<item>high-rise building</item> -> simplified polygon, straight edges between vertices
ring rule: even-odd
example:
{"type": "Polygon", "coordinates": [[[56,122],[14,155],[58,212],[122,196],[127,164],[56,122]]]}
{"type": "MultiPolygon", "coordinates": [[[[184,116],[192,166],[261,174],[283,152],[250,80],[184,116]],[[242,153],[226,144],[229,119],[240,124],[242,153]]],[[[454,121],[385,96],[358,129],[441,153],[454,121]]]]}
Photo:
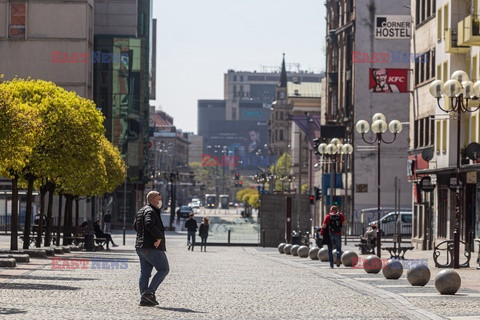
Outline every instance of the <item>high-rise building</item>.
{"type": "Polygon", "coordinates": [[[150,34],[151,0],[98,0],[58,1],[51,0],[33,1],[10,1],[0,0],[0,19],[6,22],[0,26],[0,73],[4,74],[4,79],[9,80],[17,76],[24,78],[29,77],[52,81],[63,88],[77,92],[82,97],[93,99],[106,118],[105,125],[107,137],[120,149],[128,167],[127,195],[124,194],[124,185],[115,191],[110,198],[92,202],[91,217],[100,215],[104,209],[111,209],[114,225],[123,224],[123,198],[127,198],[126,211],[128,226],[138,206],[143,205],[143,188],[149,178],[147,149],[148,144],[149,84],[150,62],[149,58],[150,34]]]}

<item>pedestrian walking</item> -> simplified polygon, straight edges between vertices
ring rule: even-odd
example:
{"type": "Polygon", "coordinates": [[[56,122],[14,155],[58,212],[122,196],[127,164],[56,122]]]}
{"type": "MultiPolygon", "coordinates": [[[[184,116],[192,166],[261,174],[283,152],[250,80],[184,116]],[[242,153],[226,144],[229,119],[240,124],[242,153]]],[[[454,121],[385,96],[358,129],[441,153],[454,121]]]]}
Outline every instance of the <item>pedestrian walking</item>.
{"type": "Polygon", "coordinates": [[[187,228],[187,240],[188,250],[194,250],[195,242],[196,230],[198,229],[198,225],[196,220],[194,219],[194,215],[195,214],[191,213],[189,214],[189,218],[185,223],[185,228],[187,228]]]}
{"type": "Polygon", "coordinates": [[[107,210],[104,216],[103,217],[103,228],[104,226],[103,232],[107,234],[111,234],[111,222],[112,216],[110,210],[107,210]]]}
{"type": "Polygon", "coordinates": [[[141,296],[140,301],[140,306],[154,306],[159,304],[156,299],[155,295],[156,291],[169,272],[169,263],[166,255],[165,230],[161,217],[162,198],[159,192],[155,191],[150,191],[146,196],[147,204],[137,212],[134,224],[134,228],[137,232],[136,243],[136,251],[140,261],[140,268],[139,287],[141,296]],[[149,285],[149,280],[154,266],[157,271],[149,285]]]}
{"type": "Polygon", "coordinates": [[[206,245],[208,236],[209,228],[209,219],[206,217],[204,217],[199,229],[199,235],[201,239],[201,252],[203,248],[206,253],[206,245]]]}
{"type": "Polygon", "coordinates": [[[331,206],[329,214],[325,218],[323,223],[322,228],[321,234],[324,235],[328,233],[330,236],[330,241],[327,243],[330,267],[333,268],[334,261],[332,251],[334,246],[335,246],[337,258],[337,267],[341,265],[340,258],[342,253],[341,249],[341,245],[342,227],[346,224],[346,220],[343,214],[339,212],[337,206],[333,205],[335,206],[331,206]]]}

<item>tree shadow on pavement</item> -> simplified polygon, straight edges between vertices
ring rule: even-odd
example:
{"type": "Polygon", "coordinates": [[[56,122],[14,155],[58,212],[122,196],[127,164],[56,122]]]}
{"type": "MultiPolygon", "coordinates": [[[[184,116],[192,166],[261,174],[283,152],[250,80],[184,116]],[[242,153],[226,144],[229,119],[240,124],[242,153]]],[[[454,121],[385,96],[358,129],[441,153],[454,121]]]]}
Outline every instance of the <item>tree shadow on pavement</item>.
{"type": "Polygon", "coordinates": [[[22,310],[13,308],[4,308],[0,307],[0,315],[17,314],[23,313],[27,313],[27,311],[26,310],[22,310]]]}
{"type": "Polygon", "coordinates": [[[78,290],[81,288],[76,287],[57,285],[42,284],[22,283],[1,283],[0,281],[0,289],[24,290],[61,290],[65,291],[72,290],[78,290]]]}
{"type": "Polygon", "coordinates": [[[156,307],[163,310],[179,312],[190,313],[205,313],[207,312],[197,311],[193,310],[184,308],[176,308],[162,307],[158,307],[158,306],[156,307]]]}
{"type": "Polygon", "coordinates": [[[0,274],[0,279],[2,278],[19,279],[40,280],[53,280],[74,281],[81,281],[94,280],[98,280],[100,279],[88,278],[84,278],[64,277],[58,277],[42,276],[22,275],[16,275],[0,274]]]}

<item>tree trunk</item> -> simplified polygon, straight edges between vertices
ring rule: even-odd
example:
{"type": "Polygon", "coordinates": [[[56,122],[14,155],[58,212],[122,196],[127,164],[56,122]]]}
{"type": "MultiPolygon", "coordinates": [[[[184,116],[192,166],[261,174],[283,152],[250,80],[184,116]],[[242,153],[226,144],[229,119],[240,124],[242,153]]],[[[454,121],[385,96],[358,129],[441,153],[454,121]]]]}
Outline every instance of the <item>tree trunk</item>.
{"type": "MultiPolygon", "coordinates": [[[[38,249],[39,248],[41,247],[43,228],[45,208],[45,196],[47,191],[47,187],[48,186],[44,185],[40,187],[40,218],[38,228],[37,236],[35,245],[38,249]]],[[[45,240],[46,242],[46,238],[45,236],[45,240]]]]}
{"type": "MultiPolygon", "coordinates": [[[[50,246],[51,242],[51,236],[53,224],[53,218],[52,220],[53,212],[53,199],[55,188],[55,184],[51,182],[48,182],[47,185],[48,193],[49,197],[48,198],[47,213],[47,217],[45,241],[44,246],[46,247],[50,246]]],[[[59,233],[57,231],[57,238],[59,237],[59,233]]]]}
{"type": "Polygon", "coordinates": [[[76,207],[75,214],[75,226],[78,227],[79,225],[79,198],[77,197],[75,197],[75,209],[76,207]]]}
{"type": "Polygon", "coordinates": [[[24,228],[23,249],[29,249],[30,241],[31,218],[32,216],[32,202],[33,195],[32,197],[33,189],[34,178],[32,175],[28,174],[26,178],[28,182],[27,192],[26,211],[25,221],[24,228]]]}
{"type": "Polygon", "coordinates": [[[11,242],[10,249],[13,250],[18,250],[18,227],[19,223],[18,208],[18,176],[17,177],[16,174],[12,180],[12,201],[11,224],[11,242]]]}
{"type": "Polygon", "coordinates": [[[65,215],[64,230],[64,234],[63,245],[66,245],[70,244],[71,240],[70,239],[66,239],[66,237],[71,237],[72,219],[72,212],[73,196],[69,195],[65,195],[66,200],[65,205],[65,215]]]}
{"type": "Polygon", "coordinates": [[[62,230],[62,201],[63,197],[61,193],[59,193],[59,199],[58,218],[58,228],[57,233],[56,246],[59,246],[60,244],[60,234],[62,230]]]}

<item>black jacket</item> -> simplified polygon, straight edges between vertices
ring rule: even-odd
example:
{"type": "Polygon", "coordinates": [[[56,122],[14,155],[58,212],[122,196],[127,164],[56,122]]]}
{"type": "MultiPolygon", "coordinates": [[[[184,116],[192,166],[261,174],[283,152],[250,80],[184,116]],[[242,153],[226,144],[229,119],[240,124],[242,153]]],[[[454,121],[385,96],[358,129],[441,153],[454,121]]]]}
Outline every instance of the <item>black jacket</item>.
{"type": "Polygon", "coordinates": [[[209,227],[209,225],[207,224],[202,223],[200,226],[199,231],[199,236],[202,237],[208,237],[209,227]]]}
{"type": "Polygon", "coordinates": [[[196,220],[192,218],[189,218],[185,223],[185,229],[186,227],[189,232],[196,232],[198,225],[196,220]]]}
{"type": "Polygon", "coordinates": [[[165,237],[164,230],[165,232],[164,226],[162,222],[159,209],[150,204],[148,204],[142,208],[137,212],[134,224],[134,228],[137,232],[136,243],[136,248],[146,248],[155,249],[154,244],[157,240],[157,239],[161,239],[161,242],[157,250],[166,251],[165,237]]]}

